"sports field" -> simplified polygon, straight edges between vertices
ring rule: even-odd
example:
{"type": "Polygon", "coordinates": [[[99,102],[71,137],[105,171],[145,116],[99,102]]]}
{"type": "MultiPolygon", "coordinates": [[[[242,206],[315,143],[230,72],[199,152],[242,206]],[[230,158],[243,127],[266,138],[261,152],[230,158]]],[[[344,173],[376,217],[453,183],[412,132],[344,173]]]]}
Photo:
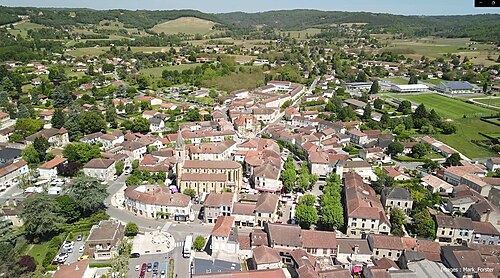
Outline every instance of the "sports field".
{"type": "Polygon", "coordinates": [[[215,24],[214,22],[193,17],[183,17],[175,20],[169,21],[155,25],[151,30],[157,33],[173,34],[182,33],[194,35],[196,34],[200,34],[204,35],[210,32],[215,24]]]}
{"type": "Polygon", "coordinates": [[[492,110],[458,100],[435,94],[405,95],[400,94],[396,97],[407,99],[416,103],[423,103],[428,110],[433,109],[442,117],[446,119],[451,119],[453,123],[457,126],[457,133],[449,135],[435,135],[436,138],[451,146],[470,158],[482,158],[495,155],[495,153],[485,148],[479,146],[473,143],[474,140],[487,140],[487,138],[479,134],[479,132],[491,135],[496,134],[500,132],[500,127],[480,120],[480,116],[487,116],[497,114],[492,110]],[[465,114],[466,118],[462,118],[465,114]]]}
{"type": "Polygon", "coordinates": [[[423,103],[429,110],[434,109],[440,115],[445,118],[454,119],[460,119],[465,115],[468,117],[474,117],[489,116],[493,114],[496,114],[495,111],[472,104],[466,103],[462,101],[443,96],[436,94],[428,94],[408,95],[404,95],[400,94],[396,97],[402,98],[418,103],[423,103]]]}
{"type": "Polygon", "coordinates": [[[485,104],[493,106],[498,107],[500,108],[500,97],[496,98],[490,98],[474,99],[474,101],[485,104]]]}

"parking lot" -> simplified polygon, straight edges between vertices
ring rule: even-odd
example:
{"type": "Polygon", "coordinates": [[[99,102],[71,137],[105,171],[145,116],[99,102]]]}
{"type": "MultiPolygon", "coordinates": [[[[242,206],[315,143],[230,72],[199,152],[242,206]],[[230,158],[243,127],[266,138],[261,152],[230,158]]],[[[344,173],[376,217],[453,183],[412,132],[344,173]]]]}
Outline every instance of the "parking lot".
{"type": "MultiPolygon", "coordinates": [[[[130,278],[139,277],[140,273],[140,270],[136,271],[136,266],[141,267],[143,263],[149,263],[153,264],[155,262],[159,262],[159,268],[158,273],[156,277],[160,278],[160,273],[164,268],[167,278],[168,274],[168,268],[169,254],[162,254],[142,255],[138,258],[131,258],[129,262],[129,268],[128,277],[130,278]]],[[[151,271],[146,273],[145,278],[152,278],[154,273],[151,271]]]]}
{"type": "Polygon", "coordinates": [[[61,247],[58,253],[58,255],[62,253],[67,253],[68,256],[64,263],[66,264],[70,264],[78,261],[78,257],[79,259],[84,253],[82,252],[81,254],[79,251],[80,247],[84,246],[85,240],[84,242],[85,239],[80,240],[82,241],[74,241],[74,246],[73,244],[72,252],[69,253],[64,247],[64,243],[61,247]]]}

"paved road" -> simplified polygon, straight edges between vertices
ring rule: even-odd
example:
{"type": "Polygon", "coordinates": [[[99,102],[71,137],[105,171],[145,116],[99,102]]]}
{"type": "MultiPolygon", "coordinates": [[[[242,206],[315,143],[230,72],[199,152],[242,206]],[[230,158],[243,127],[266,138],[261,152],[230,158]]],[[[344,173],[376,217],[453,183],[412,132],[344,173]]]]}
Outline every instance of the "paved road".
{"type": "Polygon", "coordinates": [[[15,199],[16,200],[20,200],[24,199],[23,192],[24,191],[17,186],[12,186],[1,192],[0,193],[0,204],[4,204],[6,201],[10,199],[11,200],[15,199]]]}

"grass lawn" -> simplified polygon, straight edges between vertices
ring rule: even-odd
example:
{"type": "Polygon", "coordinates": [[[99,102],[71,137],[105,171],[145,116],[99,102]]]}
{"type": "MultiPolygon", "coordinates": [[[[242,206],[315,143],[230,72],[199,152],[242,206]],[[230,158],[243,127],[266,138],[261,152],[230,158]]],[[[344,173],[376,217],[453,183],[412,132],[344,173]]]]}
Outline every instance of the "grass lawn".
{"type": "Polygon", "coordinates": [[[169,70],[173,71],[174,70],[178,70],[179,72],[184,70],[187,69],[195,68],[197,66],[201,65],[201,63],[194,63],[190,64],[184,64],[172,66],[159,67],[149,68],[142,69],[140,72],[145,75],[152,75],[153,77],[160,78],[162,75],[163,70],[169,70]]]}
{"type": "Polygon", "coordinates": [[[422,82],[430,83],[435,85],[439,85],[441,82],[445,81],[445,80],[438,78],[434,79],[430,79],[422,80],[422,82]]]}
{"type": "Polygon", "coordinates": [[[434,137],[455,148],[469,158],[481,158],[495,156],[499,154],[497,154],[489,150],[472,143],[472,140],[484,140],[488,139],[478,133],[480,132],[491,135],[498,134],[500,129],[498,126],[481,121],[479,118],[468,118],[464,119],[458,119],[454,122],[457,126],[457,130],[456,134],[446,135],[439,134],[434,137]]]}
{"type": "Polygon", "coordinates": [[[394,77],[392,78],[382,78],[382,80],[393,83],[393,84],[402,85],[406,85],[408,84],[408,80],[405,79],[400,77],[394,77]]]}
{"type": "Polygon", "coordinates": [[[155,25],[151,30],[157,33],[173,34],[182,33],[195,35],[193,34],[206,34],[212,31],[212,27],[216,24],[214,22],[193,17],[182,17],[180,18],[155,25]]]}
{"type": "Polygon", "coordinates": [[[225,91],[230,92],[241,89],[245,89],[258,87],[260,82],[262,83],[264,80],[264,73],[260,72],[254,72],[252,73],[234,73],[228,76],[218,77],[211,80],[206,80],[202,82],[202,85],[208,87],[214,87],[221,90],[225,91]]]}
{"type": "Polygon", "coordinates": [[[481,158],[496,155],[489,150],[474,144],[471,140],[486,140],[488,139],[478,133],[481,132],[488,134],[494,134],[499,133],[500,127],[482,121],[478,118],[488,115],[495,114],[495,111],[472,104],[466,103],[462,101],[435,94],[422,94],[418,95],[398,95],[397,97],[403,98],[412,101],[425,104],[427,109],[435,109],[438,114],[442,117],[452,119],[457,128],[456,134],[446,135],[441,134],[434,136],[440,140],[461,152],[466,156],[470,158],[481,158]],[[463,118],[464,114],[468,118],[463,118]]]}
{"type": "Polygon", "coordinates": [[[445,118],[456,119],[461,119],[465,115],[469,117],[475,117],[488,116],[496,113],[495,111],[472,104],[466,103],[462,101],[443,96],[436,94],[429,94],[407,95],[398,94],[396,98],[402,98],[418,103],[423,103],[428,110],[433,109],[440,115],[445,118]]]}
{"type": "Polygon", "coordinates": [[[45,242],[33,245],[32,249],[28,252],[28,255],[32,256],[34,258],[38,265],[42,265],[42,263],[44,259],[49,248],[48,249],[49,244],[49,241],[45,242]]]}
{"type": "Polygon", "coordinates": [[[110,48],[106,47],[87,47],[85,48],[76,48],[78,49],[68,51],[68,54],[75,56],[95,55],[99,55],[103,53],[110,48]]]}
{"type": "Polygon", "coordinates": [[[474,99],[474,101],[485,104],[493,106],[498,107],[500,108],[500,97],[498,98],[488,98],[474,99]]]}

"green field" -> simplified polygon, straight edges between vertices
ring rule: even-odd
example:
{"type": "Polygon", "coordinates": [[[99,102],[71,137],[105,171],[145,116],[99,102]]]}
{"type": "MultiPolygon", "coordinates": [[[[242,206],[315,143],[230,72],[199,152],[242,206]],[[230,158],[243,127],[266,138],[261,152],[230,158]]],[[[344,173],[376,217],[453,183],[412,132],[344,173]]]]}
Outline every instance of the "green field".
{"type": "Polygon", "coordinates": [[[472,49],[466,44],[470,42],[470,38],[422,38],[420,39],[410,39],[401,40],[385,39],[389,46],[382,48],[382,51],[390,51],[403,54],[408,57],[418,59],[422,56],[436,58],[448,53],[454,53],[463,57],[466,56],[470,58],[472,62],[488,66],[490,65],[499,64],[494,61],[489,60],[488,56],[494,60],[500,53],[500,52],[488,44],[481,43],[471,46],[477,49],[472,49]]]}
{"type": "Polygon", "coordinates": [[[382,78],[382,80],[393,83],[394,84],[403,85],[408,84],[408,80],[405,79],[400,77],[393,77],[389,78],[382,78]]]}
{"type": "Polygon", "coordinates": [[[212,27],[216,24],[214,22],[193,17],[183,17],[175,20],[169,21],[155,25],[151,30],[157,33],[173,34],[182,33],[194,35],[195,34],[200,34],[204,35],[212,31],[212,27]]]}
{"type": "Polygon", "coordinates": [[[478,133],[481,132],[488,134],[496,134],[500,132],[500,128],[498,126],[481,121],[479,117],[495,114],[495,111],[472,104],[466,103],[462,101],[435,94],[421,94],[419,95],[399,95],[396,97],[406,99],[418,103],[423,103],[427,109],[434,109],[438,114],[446,119],[452,119],[453,123],[457,126],[457,130],[456,134],[446,135],[439,134],[434,137],[455,148],[469,158],[478,158],[492,156],[496,154],[489,150],[474,144],[471,140],[486,140],[488,139],[478,133]],[[466,118],[462,117],[466,114],[466,118]]]}
{"type": "Polygon", "coordinates": [[[27,30],[32,29],[38,29],[46,27],[44,26],[39,24],[33,23],[29,21],[20,21],[22,22],[15,23],[13,24],[14,28],[14,29],[9,30],[9,33],[16,36],[19,35],[20,35],[23,37],[27,37],[27,30]]]}
{"type": "Polygon", "coordinates": [[[47,253],[49,244],[49,241],[46,241],[46,242],[35,244],[28,253],[28,255],[32,256],[34,258],[38,265],[42,265],[42,263],[47,253]]]}
{"type": "Polygon", "coordinates": [[[498,98],[490,98],[474,99],[474,101],[485,104],[493,106],[498,107],[500,108],[500,97],[498,98]]]}
{"type": "Polygon", "coordinates": [[[465,115],[474,117],[489,116],[496,113],[495,111],[472,104],[466,103],[462,101],[443,96],[436,94],[402,95],[397,95],[398,98],[402,98],[418,103],[422,103],[429,109],[433,108],[440,115],[445,118],[454,119],[460,119],[465,115]]]}
{"type": "Polygon", "coordinates": [[[279,32],[286,35],[284,36],[288,36],[289,33],[290,35],[291,36],[289,37],[303,40],[307,39],[307,34],[310,37],[317,34],[321,32],[321,29],[315,28],[309,28],[307,29],[295,31],[281,31],[279,32]]]}
{"type": "Polygon", "coordinates": [[[185,64],[170,66],[161,67],[147,68],[141,70],[140,72],[145,75],[149,75],[158,78],[162,76],[163,69],[164,70],[172,70],[182,71],[186,69],[190,69],[195,67],[201,65],[201,63],[195,63],[191,64],[185,64]]]}
{"type": "Polygon", "coordinates": [[[73,50],[69,50],[68,53],[69,54],[75,56],[79,56],[92,55],[99,55],[103,53],[110,48],[106,47],[87,47],[85,48],[78,48],[73,50]]]}
{"type": "Polygon", "coordinates": [[[260,72],[254,72],[252,73],[234,73],[228,76],[218,77],[211,80],[206,80],[202,82],[202,85],[206,87],[214,87],[221,90],[225,91],[230,92],[240,89],[245,89],[254,88],[264,84],[264,73],[260,72]]]}

